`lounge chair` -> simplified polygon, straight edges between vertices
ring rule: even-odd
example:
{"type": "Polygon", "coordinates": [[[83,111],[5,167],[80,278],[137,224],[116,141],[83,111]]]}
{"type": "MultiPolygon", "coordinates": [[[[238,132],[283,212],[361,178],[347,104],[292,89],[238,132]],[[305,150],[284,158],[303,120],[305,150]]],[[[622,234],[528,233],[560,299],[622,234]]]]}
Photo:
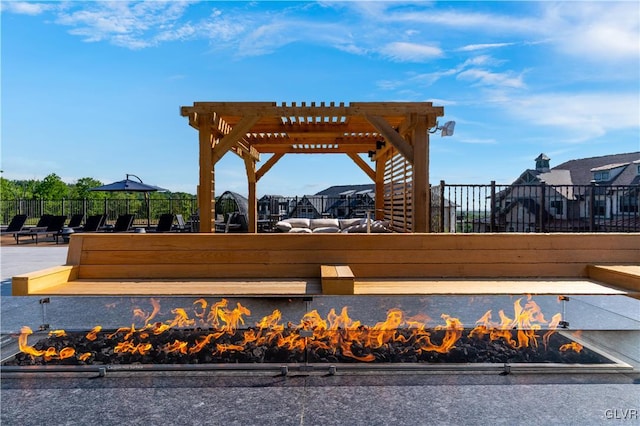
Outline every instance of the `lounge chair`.
{"type": "Polygon", "coordinates": [[[118,216],[118,217],[113,227],[106,230],[109,232],[127,232],[131,230],[135,216],[136,215],[130,214],[125,214],[118,216]]]}
{"type": "Polygon", "coordinates": [[[27,219],[27,215],[21,214],[17,214],[19,215],[14,215],[6,229],[2,230],[2,234],[7,234],[22,231],[25,225],[27,219]]]}
{"type": "Polygon", "coordinates": [[[176,214],[175,217],[177,224],[172,229],[178,232],[191,232],[191,226],[187,225],[182,214],[176,214]]]}
{"type": "Polygon", "coordinates": [[[27,229],[32,230],[46,230],[46,229],[54,216],[50,214],[43,214],[39,219],[36,225],[32,227],[27,227],[27,229]]]}
{"type": "Polygon", "coordinates": [[[159,219],[158,223],[156,227],[149,230],[149,232],[158,232],[156,233],[165,232],[169,232],[172,230],[175,217],[175,215],[171,213],[162,214],[159,219]]]}
{"type": "Polygon", "coordinates": [[[79,214],[73,214],[70,219],[68,224],[66,226],[67,228],[71,228],[75,230],[80,228],[82,227],[82,223],[85,217],[85,213],[81,213],[79,214]]]}
{"type": "Polygon", "coordinates": [[[20,237],[27,236],[34,240],[37,245],[38,243],[39,237],[44,237],[51,236],[57,243],[67,218],[66,215],[60,215],[58,216],[51,216],[48,221],[49,222],[47,227],[36,227],[17,232],[14,235],[17,244],[19,244],[20,237]]]}
{"type": "Polygon", "coordinates": [[[92,215],[88,217],[84,225],[84,226],[78,228],[74,228],[74,232],[95,232],[99,231],[104,224],[107,215],[102,214],[100,215],[92,215]]]}

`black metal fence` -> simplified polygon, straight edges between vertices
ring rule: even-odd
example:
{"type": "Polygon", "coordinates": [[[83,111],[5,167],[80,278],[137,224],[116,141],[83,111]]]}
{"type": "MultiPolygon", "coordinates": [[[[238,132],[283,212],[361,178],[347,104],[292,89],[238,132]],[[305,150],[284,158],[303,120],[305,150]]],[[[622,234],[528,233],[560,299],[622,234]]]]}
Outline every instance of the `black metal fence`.
{"type": "Polygon", "coordinates": [[[27,225],[35,225],[42,214],[64,215],[69,216],[79,213],[84,213],[86,217],[97,214],[107,213],[107,222],[112,223],[122,214],[135,214],[134,224],[141,225],[146,225],[149,217],[151,224],[156,224],[161,214],[166,213],[182,214],[186,220],[197,212],[197,202],[195,198],[150,199],[148,203],[144,200],[134,199],[104,199],[100,200],[80,199],[47,200],[35,199],[22,199],[2,200],[0,206],[0,219],[2,225],[6,225],[15,214],[24,214],[28,216],[27,225]]]}
{"type": "Polygon", "coordinates": [[[488,185],[460,185],[441,182],[439,186],[432,188],[432,224],[435,232],[640,232],[639,208],[640,185],[549,185],[543,184],[521,185],[500,185],[493,182],[488,185]]]}
{"type": "MultiPolygon", "coordinates": [[[[640,232],[639,202],[640,196],[640,185],[605,186],[597,185],[503,185],[492,182],[487,185],[463,184],[448,184],[443,181],[431,187],[431,232],[461,233],[467,232],[640,232]]],[[[3,200],[0,209],[0,219],[5,226],[15,214],[28,214],[30,224],[34,224],[42,214],[64,214],[69,216],[78,212],[86,215],[107,213],[108,221],[112,222],[121,214],[134,214],[138,225],[145,224],[149,215],[151,224],[155,224],[162,213],[182,214],[185,219],[197,218],[198,207],[196,198],[175,198],[171,199],[151,199],[148,204],[143,200],[110,199],[102,200],[3,200]]],[[[274,220],[290,217],[317,218],[322,217],[345,218],[374,216],[375,204],[373,192],[364,191],[336,196],[262,197],[257,206],[259,220],[274,220]]]]}

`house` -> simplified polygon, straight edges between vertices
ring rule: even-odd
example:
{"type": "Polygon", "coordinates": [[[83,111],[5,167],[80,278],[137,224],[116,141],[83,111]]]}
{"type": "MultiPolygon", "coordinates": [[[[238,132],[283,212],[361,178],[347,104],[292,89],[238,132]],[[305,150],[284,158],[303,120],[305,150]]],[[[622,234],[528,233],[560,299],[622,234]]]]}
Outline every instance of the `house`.
{"type": "Polygon", "coordinates": [[[288,217],[305,218],[315,219],[316,218],[321,218],[323,213],[325,200],[321,196],[305,195],[300,198],[298,198],[292,210],[288,213],[288,217]]]}
{"type": "Polygon", "coordinates": [[[454,233],[456,232],[457,212],[458,205],[445,197],[444,196],[443,188],[439,185],[431,187],[431,226],[432,232],[441,232],[454,233]],[[444,199],[443,203],[439,202],[444,199]]]}
{"type": "Polygon", "coordinates": [[[640,173],[640,152],[637,152],[571,160],[551,168],[549,156],[541,153],[535,160],[536,168],[526,170],[506,189],[497,194],[495,207],[498,227],[505,231],[516,232],[548,231],[561,230],[569,231],[592,230],[618,230],[623,231],[638,230],[638,216],[640,173]]]}
{"type": "Polygon", "coordinates": [[[292,217],[307,218],[314,218],[329,217],[338,218],[365,217],[367,212],[373,212],[375,207],[375,185],[354,185],[332,186],[313,195],[296,196],[266,195],[258,199],[258,216],[263,219],[276,217],[280,219],[292,217]]]}
{"type": "Polygon", "coordinates": [[[364,184],[362,185],[343,185],[330,187],[316,194],[316,196],[327,197],[332,200],[324,210],[324,214],[331,217],[340,218],[351,218],[360,217],[364,218],[368,214],[374,217],[375,205],[375,184],[364,184]]]}
{"type": "Polygon", "coordinates": [[[287,197],[280,195],[265,195],[257,200],[258,215],[259,219],[266,219],[277,218],[277,220],[283,217],[287,217],[289,211],[291,211],[295,203],[292,197],[287,197]]]}

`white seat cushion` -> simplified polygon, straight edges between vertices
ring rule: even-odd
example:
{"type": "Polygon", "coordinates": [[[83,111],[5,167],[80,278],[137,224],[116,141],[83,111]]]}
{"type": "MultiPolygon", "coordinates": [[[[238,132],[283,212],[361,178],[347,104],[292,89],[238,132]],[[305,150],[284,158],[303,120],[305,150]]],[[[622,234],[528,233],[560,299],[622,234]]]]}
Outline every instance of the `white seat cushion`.
{"type": "Polygon", "coordinates": [[[321,227],[315,228],[311,231],[314,233],[339,233],[340,231],[341,230],[337,227],[334,227],[331,226],[327,227],[321,227]]]}

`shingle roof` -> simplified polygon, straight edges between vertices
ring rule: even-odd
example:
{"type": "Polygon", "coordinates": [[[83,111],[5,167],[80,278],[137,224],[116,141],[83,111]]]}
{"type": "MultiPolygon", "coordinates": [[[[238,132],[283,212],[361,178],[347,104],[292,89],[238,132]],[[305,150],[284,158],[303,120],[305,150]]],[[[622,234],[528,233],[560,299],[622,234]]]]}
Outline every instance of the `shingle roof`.
{"type": "MultiPolygon", "coordinates": [[[[617,154],[603,156],[571,160],[552,168],[552,170],[568,170],[571,176],[571,180],[574,185],[587,185],[591,183],[593,169],[615,164],[626,163],[631,163],[640,159],[640,152],[635,152],[631,153],[617,154]]],[[[631,183],[632,175],[627,182],[622,181],[622,175],[628,176],[626,169],[616,180],[615,184],[625,185],[631,183]]]]}
{"type": "Polygon", "coordinates": [[[537,177],[542,181],[549,185],[570,185],[572,184],[570,171],[566,170],[558,169],[553,169],[547,172],[538,173],[537,177]]]}
{"type": "Polygon", "coordinates": [[[375,184],[361,184],[359,185],[344,185],[332,186],[326,189],[315,194],[315,195],[332,196],[338,196],[344,192],[352,190],[357,192],[362,191],[368,190],[375,191],[375,184]]]}

